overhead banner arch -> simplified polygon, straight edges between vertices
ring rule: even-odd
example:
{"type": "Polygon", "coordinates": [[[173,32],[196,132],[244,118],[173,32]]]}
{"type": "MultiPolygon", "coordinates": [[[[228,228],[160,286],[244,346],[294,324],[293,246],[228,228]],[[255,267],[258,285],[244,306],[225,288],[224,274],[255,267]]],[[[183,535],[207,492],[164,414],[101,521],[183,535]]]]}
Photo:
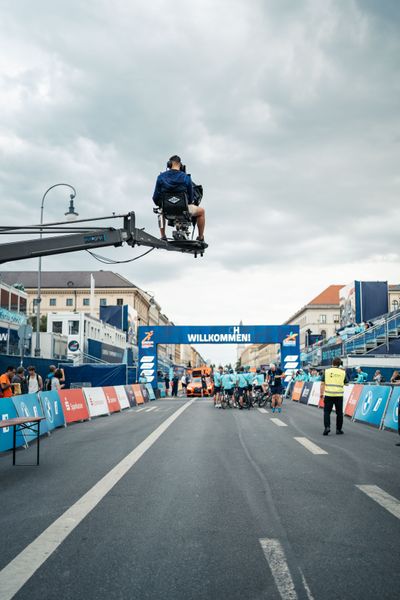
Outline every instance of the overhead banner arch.
{"type": "Polygon", "coordinates": [[[300,351],[299,342],[299,327],[295,325],[245,325],[233,326],[139,326],[138,330],[139,344],[139,372],[144,372],[148,380],[155,389],[157,385],[157,373],[158,369],[157,352],[158,344],[252,344],[281,344],[281,366],[289,378],[292,372],[299,368],[300,351]]]}

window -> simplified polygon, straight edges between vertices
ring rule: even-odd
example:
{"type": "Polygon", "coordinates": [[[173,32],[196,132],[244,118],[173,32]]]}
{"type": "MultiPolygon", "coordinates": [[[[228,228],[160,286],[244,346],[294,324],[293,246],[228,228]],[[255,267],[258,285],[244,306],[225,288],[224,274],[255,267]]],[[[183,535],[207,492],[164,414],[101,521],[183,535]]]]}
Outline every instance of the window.
{"type": "Polygon", "coordinates": [[[333,318],[334,323],[339,323],[340,321],[340,316],[338,315],[334,315],[333,318]]]}
{"type": "Polygon", "coordinates": [[[83,298],[83,306],[90,306],[90,298],[83,298]]]}
{"type": "Polygon", "coordinates": [[[107,299],[105,298],[100,298],[100,306],[106,306],[107,304],[107,299]]]}
{"type": "Polygon", "coordinates": [[[66,301],[66,306],[68,307],[72,307],[73,305],[73,298],[67,298],[66,301]]]}
{"type": "Polygon", "coordinates": [[[57,333],[61,334],[62,332],[62,322],[60,321],[54,321],[52,324],[52,331],[53,333],[57,333]]]}
{"type": "Polygon", "coordinates": [[[27,302],[25,298],[20,297],[20,312],[26,314],[27,306],[27,302]]]}
{"type": "Polygon", "coordinates": [[[79,334],[79,321],[74,320],[72,321],[68,321],[68,334],[70,335],[74,335],[79,334]]]}
{"type": "Polygon", "coordinates": [[[327,316],[322,314],[323,315],[320,315],[319,323],[320,322],[322,324],[326,324],[327,322],[327,316]]]}
{"type": "Polygon", "coordinates": [[[56,298],[50,298],[49,301],[49,305],[52,306],[56,306],[56,298]]]}
{"type": "Polygon", "coordinates": [[[122,306],[123,304],[123,298],[117,298],[116,304],[119,306],[122,306]]]}
{"type": "Polygon", "coordinates": [[[392,300],[392,311],[397,311],[399,308],[399,301],[397,299],[393,299],[395,300],[392,300]]]}

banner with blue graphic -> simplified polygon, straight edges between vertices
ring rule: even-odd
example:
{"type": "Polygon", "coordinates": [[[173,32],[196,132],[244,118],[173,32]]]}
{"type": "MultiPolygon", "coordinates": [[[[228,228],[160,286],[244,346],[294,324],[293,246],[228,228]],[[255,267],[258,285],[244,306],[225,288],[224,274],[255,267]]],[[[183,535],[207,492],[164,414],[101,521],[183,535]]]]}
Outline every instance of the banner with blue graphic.
{"type": "Polygon", "coordinates": [[[288,374],[285,381],[289,381],[291,373],[299,368],[300,361],[299,330],[298,325],[257,325],[253,326],[249,325],[231,326],[142,326],[138,327],[139,351],[139,372],[144,372],[148,381],[153,387],[157,387],[157,344],[220,344],[224,343],[235,344],[281,344],[281,367],[288,374]]]}
{"type": "MultiPolygon", "coordinates": [[[[44,416],[38,395],[34,393],[24,395],[14,396],[12,399],[16,410],[19,417],[35,417],[44,416]]],[[[40,423],[40,433],[42,435],[48,432],[48,428],[47,421],[45,420],[40,423]]],[[[26,430],[24,434],[26,440],[35,439],[36,437],[36,432],[26,430]]]]}
{"type": "Polygon", "coordinates": [[[152,386],[150,383],[146,383],[145,386],[147,390],[150,400],[155,400],[156,398],[153,387],[152,386]]]}
{"type": "Polygon", "coordinates": [[[394,387],[392,392],[388,406],[386,412],[383,424],[384,428],[391,429],[397,431],[399,422],[399,411],[400,391],[400,387],[394,387]]]}
{"type": "Polygon", "coordinates": [[[380,427],[391,389],[389,386],[384,386],[364,385],[354,416],[354,420],[362,421],[380,427]]]}
{"type": "MultiPolygon", "coordinates": [[[[6,420],[18,417],[17,411],[11,398],[0,398],[0,420],[6,420]]],[[[13,427],[9,427],[0,429],[0,452],[12,449],[13,447],[13,427]]],[[[17,431],[16,442],[17,447],[26,444],[23,434],[17,431]]]]}
{"type": "Polygon", "coordinates": [[[39,396],[43,412],[46,418],[47,426],[50,431],[65,424],[65,421],[59,396],[57,391],[53,390],[54,391],[48,391],[40,392],[39,396]]]}

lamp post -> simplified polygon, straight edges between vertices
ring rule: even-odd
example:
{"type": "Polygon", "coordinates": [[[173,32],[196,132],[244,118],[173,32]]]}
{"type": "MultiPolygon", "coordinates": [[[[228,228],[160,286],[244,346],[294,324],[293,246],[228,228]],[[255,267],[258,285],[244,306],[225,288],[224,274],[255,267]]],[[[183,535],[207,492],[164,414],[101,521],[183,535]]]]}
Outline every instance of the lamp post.
{"type": "MultiPolygon", "coordinates": [[[[68,211],[65,214],[67,220],[73,220],[79,214],[75,212],[73,201],[76,196],[76,190],[72,185],[65,183],[59,183],[53,185],[47,189],[42,198],[41,204],[40,221],[40,225],[43,225],[44,202],[49,191],[57,187],[62,186],[69,187],[72,191],[70,195],[70,203],[68,211]]],[[[34,353],[35,357],[40,357],[41,350],[40,347],[40,314],[41,292],[41,257],[39,257],[38,266],[38,282],[37,287],[36,310],[36,336],[35,351],[34,353]]],[[[40,240],[42,237],[42,229],[40,229],[40,240]]]]}

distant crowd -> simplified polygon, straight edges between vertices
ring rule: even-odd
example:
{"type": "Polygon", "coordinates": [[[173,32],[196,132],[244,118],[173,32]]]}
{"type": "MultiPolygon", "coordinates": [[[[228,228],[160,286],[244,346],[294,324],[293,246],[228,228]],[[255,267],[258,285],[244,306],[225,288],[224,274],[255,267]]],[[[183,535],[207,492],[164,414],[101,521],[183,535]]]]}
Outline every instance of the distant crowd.
{"type": "MultiPolygon", "coordinates": [[[[298,369],[292,376],[292,381],[316,382],[323,381],[323,375],[315,368],[308,369],[298,369]]],[[[384,377],[381,371],[377,368],[370,382],[378,385],[387,383],[393,385],[400,385],[400,371],[394,370],[388,382],[384,377]]],[[[359,367],[355,367],[356,374],[352,381],[354,383],[359,383],[361,384],[368,383],[368,374],[359,367]]]]}
{"type": "Polygon", "coordinates": [[[65,386],[65,377],[64,370],[56,367],[55,365],[51,365],[47,374],[44,380],[40,374],[36,372],[35,366],[30,366],[26,369],[22,366],[17,367],[12,366],[8,366],[6,370],[0,377],[0,397],[10,397],[17,395],[32,393],[37,393],[41,391],[59,390],[65,386]]]}

